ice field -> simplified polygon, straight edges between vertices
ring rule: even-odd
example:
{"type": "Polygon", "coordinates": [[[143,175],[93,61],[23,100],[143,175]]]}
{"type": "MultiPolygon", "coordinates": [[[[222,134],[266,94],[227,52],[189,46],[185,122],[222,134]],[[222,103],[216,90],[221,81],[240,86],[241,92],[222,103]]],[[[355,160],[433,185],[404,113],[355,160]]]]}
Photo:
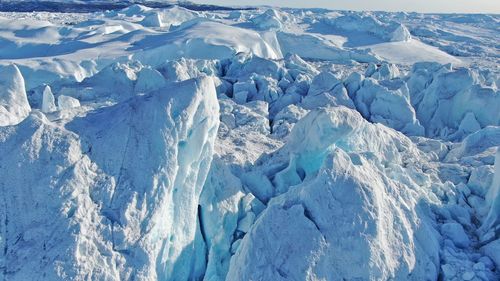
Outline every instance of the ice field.
{"type": "Polygon", "coordinates": [[[110,10],[74,11],[0,12],[0,280],[203,280],[207,281],[344,280],[500,280],[500,15],[436,14],[332,11],[324,9],[247,8],[188,5],[169,5],[153,8],[137,4],[110,10]]]}

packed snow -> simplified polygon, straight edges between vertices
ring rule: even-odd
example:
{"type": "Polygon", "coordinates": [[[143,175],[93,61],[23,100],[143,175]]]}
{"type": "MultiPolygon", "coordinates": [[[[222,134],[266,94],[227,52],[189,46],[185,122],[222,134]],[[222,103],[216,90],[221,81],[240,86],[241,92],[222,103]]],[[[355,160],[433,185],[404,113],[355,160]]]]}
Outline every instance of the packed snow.
{"type": "Polygon", "coordinates": [[[331,11],[322,9],[230,8],[190,5],[155,8],[134,4],[123,9],[80,13],[0,12],[0,280],[207,280],[500,280],[500,79],[498,34],[500,15],[462,15],[331,11]]]}

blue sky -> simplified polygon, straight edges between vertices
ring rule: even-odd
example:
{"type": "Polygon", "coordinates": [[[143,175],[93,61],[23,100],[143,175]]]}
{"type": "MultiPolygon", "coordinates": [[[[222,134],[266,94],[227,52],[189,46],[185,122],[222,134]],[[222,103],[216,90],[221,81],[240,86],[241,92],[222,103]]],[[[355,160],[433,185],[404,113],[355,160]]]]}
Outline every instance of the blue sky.
{"type": "Polygon", "coordinates": [[[348,10],[373,10],[396,11],[438,12],[443,13],[457,12],[468,13],[500,13],[500,0],[370,0],[291,0],[287,1],[271,0],[194,0],[194,2],[201,3],[225,5],[264,5],[294,7],[321,7],[333,9],[348,10]]]}

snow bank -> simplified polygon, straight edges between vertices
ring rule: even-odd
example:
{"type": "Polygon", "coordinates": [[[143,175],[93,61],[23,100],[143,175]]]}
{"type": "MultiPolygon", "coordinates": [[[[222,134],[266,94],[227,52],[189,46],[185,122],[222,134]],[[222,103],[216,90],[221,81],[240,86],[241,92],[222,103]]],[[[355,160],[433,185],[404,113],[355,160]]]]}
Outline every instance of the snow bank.
{"type": "Polygon", "coordinates": [[[61,95],[58,98],[58,108],[61,110],[74,108],[80,106],[80,103],[78,99],[69,96],[61,95]]]}

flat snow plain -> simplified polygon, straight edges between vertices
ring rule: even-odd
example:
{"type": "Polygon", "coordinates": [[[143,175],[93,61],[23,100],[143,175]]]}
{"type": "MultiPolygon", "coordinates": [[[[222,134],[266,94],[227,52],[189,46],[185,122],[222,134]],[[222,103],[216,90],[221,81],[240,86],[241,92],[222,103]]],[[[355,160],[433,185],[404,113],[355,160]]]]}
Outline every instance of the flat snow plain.
{"type": "Polygon", "coordinates": [[[0,12],[0,280],[316,280],[500,280],[500,47],[498,43],[500,15],[433,14],[331,11],[322,9],[189,9],[174,5],[166,8],[149,8],[138,4],[119,10],[88,13],[0,12]]]}

